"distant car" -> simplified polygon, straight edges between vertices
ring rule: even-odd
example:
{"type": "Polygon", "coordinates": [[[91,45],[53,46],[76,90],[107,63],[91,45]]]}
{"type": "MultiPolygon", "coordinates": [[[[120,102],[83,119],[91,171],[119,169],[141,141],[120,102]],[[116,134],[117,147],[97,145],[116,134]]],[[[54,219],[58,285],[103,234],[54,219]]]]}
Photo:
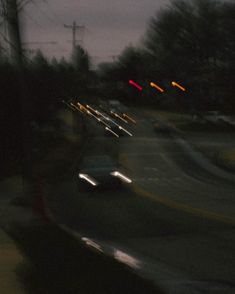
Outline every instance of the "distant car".
{"type": "Polygon", "coordinates": [[[227,123],[231,122],[230,121],[229,117],[225,115],[219,111],[207,111],[203,116],[204,120],[206,120],[208,122],[216,124],[227,123]]]}
{"type": "Polygon", "coordinates": [[[78,176],[79,182],[82,188],[91,188],[95,189],[100,188],[115,188],[120,187],[121,182],[124,182],[128,184],[132,182],[132,180],[121,172],[119,166],[110,156],[104,155],[93,155],[85,157],[84,158],[79,171],[78,176]]]}
{"type": "Polygon", "coordinates": [[[110,109],[114,109],[112,110],[119,112],[123,112],[127,110],[127,107],[125,106],[117,100],[109,100],[108,104],[110,109]]]}
{"type": "Polygon", "coordinates": [[[174,131],[175,131],[175,130],[174,126],[167,122],[159,121],[155,121],[153,124],[154,131],[158,133],[170,133],[174,131]]]}

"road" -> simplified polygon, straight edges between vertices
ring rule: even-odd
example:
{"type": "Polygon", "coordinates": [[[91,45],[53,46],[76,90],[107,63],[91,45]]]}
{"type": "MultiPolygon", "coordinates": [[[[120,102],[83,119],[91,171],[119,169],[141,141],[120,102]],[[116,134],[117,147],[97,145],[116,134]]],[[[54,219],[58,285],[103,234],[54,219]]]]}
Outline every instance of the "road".
{"type": "Polygon", "coordinates": [[[58,222],[78,233],[88,245],[113,256],[117,259],[128,264],[143,276],[154,281],[165,289],[166,293],[207,293],[215,289],[220,293],[234,293],[233,285],[235,268],[235,258],[234,254],[235,242],[235,186],[206,172],[201,168],[195,165],[170,136],[154,133],[151,124],[151,119],[146,115],[136,111],[137,125],[132,127],[133,137],[126,137],[118,139],[106,138],[100,129],[90,126],[94,136],[91,140],[87,152],[92,154],[112,151],[119,158],[119,162],[124,166],[133,179],[133,183],[129,186],[125,186],[120,190],[112,190],[100,193],[81,193],[76,182],[76,172],[68,179],[58,187],[58,192],[48,201],[58,222]]]}

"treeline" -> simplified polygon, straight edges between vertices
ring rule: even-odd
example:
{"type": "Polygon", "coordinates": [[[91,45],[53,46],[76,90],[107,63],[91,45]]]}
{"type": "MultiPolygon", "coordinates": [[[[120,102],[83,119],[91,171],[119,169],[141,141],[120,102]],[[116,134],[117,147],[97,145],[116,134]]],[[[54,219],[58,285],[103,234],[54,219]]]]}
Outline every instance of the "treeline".
{"type": "Polygon", "coordinates": [[[235,112],[235,101],[234,97],[235,85],[235,5],[234,1],[198,0],[173,0],[167,7],[157,12],[155,16],[150,20],[141,45],[138,47],[130,46],[123,51],[116,62],[100,64],[99,73],[102,81],[101,86],[108,96],[113,95],[124,100],[128,103],[144,104],[153,104],[160,107],[182,111],[200,111],[220,109],[226,112],[235,112]],[[133,79],[144,87],[142,92],[135,89],[128,84],[128,79],[133,79]],[[187,91],[183,93],[175,88],[171,87],[171,81],[177,81],[185,87],[187,91]],[[148,85],[151,80],[165,89],[163,95],[148,85]]]}
{"type": "Polygon", "coordinates": [[[21,136],[22,136],[21,128],[22,124],[21,107],[27,108],[22,112],[28,116],[28,120],[32,125],[38,127],[53,122],[57,109],[65,106],[61,102],[64,98],[86,96],[91,94],[96,75],[91,69],[90,58],[87,52],[82,48],[77,46],[70,60],[63,59],[59,60],[53,59],[48,61],[39,50],[31,59],[24,56],[24,64],[20,70],[12,61],[5,57],[0,57],[0,87],[1,91],[0,106],[0,143],[1,163],[6,165],[20,157],[21,136]],[[24,106],[21,102],[24,94],[24,100],[28,102],[24,106]]]}
{"type": "Polygon", "coordinates": [[[63,58],[59,61],[54,58],[50,61],[38,50],[32,59],[24,57],[24,66],[20,70],[5,58],[0,59],[0,71],[1,77],[0,81],[1,93],[1,109],[5,108],[4,114],[8,115],[10,110],[19,112],[19,109],[14,109],[15,102],[19,96],[24,95],[28,96],[28,102],[31,106],[30,112],[31,112],[32,119],[42,123],[45,122],[52,117],[53,112],[57,109],[64,97],[88,95],[94,81],[95,74],[91,71],[90,58],[87,52],[78,45],[70,60],[68,61],[63,58]]]}

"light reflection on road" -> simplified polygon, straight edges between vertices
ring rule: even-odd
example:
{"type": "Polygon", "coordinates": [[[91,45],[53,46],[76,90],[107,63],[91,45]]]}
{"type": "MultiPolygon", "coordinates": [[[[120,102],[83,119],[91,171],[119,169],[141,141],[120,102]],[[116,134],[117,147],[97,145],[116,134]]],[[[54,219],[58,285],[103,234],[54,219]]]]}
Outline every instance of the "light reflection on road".
{"type": "Polygon", "coordinates": [[[120,250],[116,249],[114,251],[114,258],[119,261],[126,264],[131,267],[135,269],[141,268],[140,267],[140,261],[132,256],[120,250]]]}
{"type": "Polygon", "coordinates": [[[81,239],[86,245],[95,249],[103,253],[112,257],[120,262],[125,264],[134,269],[140,269],[141,267],[141,261],[139,260],[135,257],[123,251],[108,244],[103,244],[103,245],[96,240],[95,242],[94,239],[83,237],[81,239]]]}

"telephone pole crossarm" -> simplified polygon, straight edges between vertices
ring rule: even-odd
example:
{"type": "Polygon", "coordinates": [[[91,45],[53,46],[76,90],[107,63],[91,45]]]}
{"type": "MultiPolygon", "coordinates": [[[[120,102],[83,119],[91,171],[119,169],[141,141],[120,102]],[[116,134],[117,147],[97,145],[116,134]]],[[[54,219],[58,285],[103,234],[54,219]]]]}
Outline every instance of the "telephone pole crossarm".
{"type": "Polygon", "coordinates": [[[72,47],[74,52],[76,45],[77,41],[76,40],[76,34],[77,30],[80,30],[86,28],[83,26],[76,25],[76,24],[75,20],[72,25],[68,25],[64,24],[64,27],[67,28],[72,29],[72,42],[73,46],[72,47]]]}

